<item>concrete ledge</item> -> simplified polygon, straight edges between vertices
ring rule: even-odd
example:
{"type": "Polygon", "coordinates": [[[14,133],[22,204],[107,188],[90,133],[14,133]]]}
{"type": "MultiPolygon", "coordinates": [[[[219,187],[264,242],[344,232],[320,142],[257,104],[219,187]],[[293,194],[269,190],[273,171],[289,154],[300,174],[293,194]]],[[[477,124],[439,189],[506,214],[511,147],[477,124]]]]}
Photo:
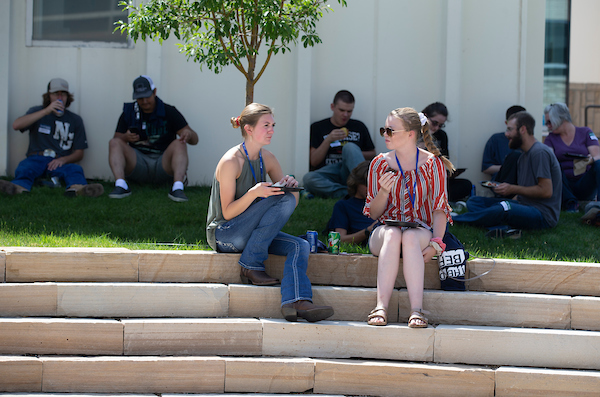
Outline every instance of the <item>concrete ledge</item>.
{"type": "Polygon", "coordinates": [[[600,349],[600,333],[585,331],[492,327],[441,325],[435,329],[435,336],[434,361],[440,363],[455,363],[543,367],[585,369],[600,369],[600,361],[597,353],[600,349]]]}
{"type": "MultiPolygon", "coordinates": [[[[552,295],[509,293],[467,292],[438,291],[430,290],[424,292],[424,308],[430,312],[427,316],[432,324],[473,325],[543,328],[566,329],[570,327],[571,297],[552,295]]],[[[410,313],[410,308],[407,290],[401,290],[399,296],[399,305],[400,321],[406,322],[410,313]]]]}
{"type": "Polygon", "coordinates": [[[600,392],[600,373],[593,371],[557,370],[550,369],[532,368],[501,367],[496,370],[496,396],[538,396],[542,397],[553,396],[598,396],[600,392]]]}
{"type": "MultiPolygon", "coordinates": [[[[318,305],[331,305],[334,309],[334,315],[327,320],[336,321],[367,321],[367,316],[376,304],[376,289],[370,288],[356,288],[317,286],[313,288],[313,302],[318,305]]],[[[229,284],[229,291],[230,300],[229,305],[229,317],[283,318],[281,310],[281,296],[279,287],[262,287],[249,285],[229,284]]],[[[397,322],[398,317],[397,298],[398,291],[394,289],[388,312],[388,322],[397,322]]]]}
{"type": "Polygon", "coordinates": [[[314,371],[315,365],[314,360],[305,358],[254,358],[250,359],[236,358],[226,358],[225,392],[264,393],[302,393],[314,388],[314,371]]]}
{"type": "Polygon", "coordinates": [[[38,318],[33,319],[15,318],[1,318],[0,323],[0,354],[75,354],[98,355],[123,355],[123,325],[117,321],[111,320],[58,319],[38,318]]]}
{"type": "MultiPolygon", "coordinates": [[[[370,255],[334,255],[322,253],[324,254],[310,254],[308,263],[307,274],[313,285],[326,285],[368,287],[377,287],[377,257],[370,255]]],[[[439,270],[437,262],[433,260],[425,264],[425,275],[424,284],[426,289],[440,289],[439,270]]],[[[265,264],[268,273],[272,276],[281,279],[283,275],[283,268],[285,257],[281,256],[270,255],[265,264]]],[[[402,263],[400,260],[400,267],[395,286],[396,288],[407,287],[403,276],[402,263]]]]}
{"type": "Polygon", "coordinates": [[[41,392],[42,378],[42,363],[39,359],[31,357],[9,356],[0,356],[0,392],[41,392]]]}
{"type": "MultiPolygon", "coordinates": [[[[100,394],[96,393],[35,393],[20,393],[18,397],[156,397],[156,394],[127,393],[104,393],[100,394]]],[[[13,395],[0,393],[0,396],[5,397],[17,397],[13,395]]],[[[182,394],[177,396],[184,397],[182,394]]]]}
{"type": "Polygon", "coordinates": [[[224,317],[228,315],[228,286],[218,284],[191,284],[125,283],[58,283],[58,306],[57,311],[59,316],[82,317],[224,317]]]}
{"type": "Polygon", "coordinates": [[[225,361],[220,357],[110,357],[88,358],[75,357],[55,358],[47,357],[41,359],[43,363],[43,379],[42,392],[117,393],[223,393],[225,380],[225,361]]]}
{"type": "Polygon", "coordinates": [[[139,280],[143,282],[176,282],[209,283],[241,283],[240,275],[239,254],[227,254],[210,251],[155,251],[149,250],[147,251],[136,251],[139,255],[139,280]]]}
{"type": "Polygon", "coordinates": [[[62,281],[106,281],[123,282],[127,281],[138,282],[138,254],[126,249],[118,248],[48,248],[6,247],[6,282],[62,281]]]}
{"type": "Polygon", "coordinates": [[[575,329],[595,331],[600,331],[600,298],[596,297],[582,297],[573,297],[571,303],[571,327],[575,329]]]}
{"type": "Polygon", "coordinates": [[[257,356],[262,354],[262,325],[259,320],[249,319],[159,319],[155,320],[123,320],[124,332],[124,355],[217,355],[257,356]]]}
{"type": "Polygon", "coordinates": [[[430,327],[426,329],[411,329],[406,326],[390,325],[383,327],[370,326],[363,322],[346,322],[322,321],[317,323],[299,322],[293,323],[282,320],[273,320],[263,319],[263,355],[268,356],[314,357],[329,358],[366,358],[417,361],[433,361],[434,329],[430,327]],[[390,341],[402,341],[394,344],[390,341]]]}
{"type": "Polygon", "coordinates": [[[6,264],[6,255],[4,251],[0,251],[0,283],[4,283],[5,282],[6,264]]]}
{"type": "Polygon", "coordinates": [[[459,397],[470,396],[494,396],[494,370],[454,365],[413,364],[403,363],[336,360],[316,360],[314,393],[339,393],[355,395],[396,396],[455,396],[459,397]]]}
{"type": "Polygon", "coordinates": [[[0,285],[0,317],[31,316],[44,316],[48,317],[57,315],[57,285],[52,283],[17,284],[13,283],[4,283],[0,285]]]}
{"type": "MultiPolygon", "coordinates": [[[[600,282],[600,263],[577,263],[554,261],[545,261],[502,259],[495,259],[497,265],[490,273],[479,279],[469,282],[468,286],[469,290],[486,291],[519,292],[564,295],[597,295],[600,282]]],[[[493,261],[488,259],[476,259],[468,262],[470,277],[481,274],[492,267],[493,261]]]]}

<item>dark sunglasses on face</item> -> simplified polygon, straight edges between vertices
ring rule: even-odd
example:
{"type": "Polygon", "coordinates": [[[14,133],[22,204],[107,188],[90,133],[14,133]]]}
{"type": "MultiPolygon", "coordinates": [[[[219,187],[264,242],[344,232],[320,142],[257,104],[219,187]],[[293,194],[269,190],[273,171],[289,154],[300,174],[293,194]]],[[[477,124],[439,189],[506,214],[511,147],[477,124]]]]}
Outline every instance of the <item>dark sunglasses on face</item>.
{"type": "Polygon", "coordinates": [[[380,134],[383,138],[384,135],[386,135],[391,138],[393,136],[395,132],[399,132],[404,131],[406,130],[392,130],[391,128],[387,127],[381,127],[380,130],[380,134]]]}
{"type": "Polygon", "coordinates": [[[443,129],[445,127],[445,123],[440,124],[438,121],[433,120],[429,119],[430,124],[431,123],[433,127],[438,127],[439,125],[439,128],[443,129]]]}

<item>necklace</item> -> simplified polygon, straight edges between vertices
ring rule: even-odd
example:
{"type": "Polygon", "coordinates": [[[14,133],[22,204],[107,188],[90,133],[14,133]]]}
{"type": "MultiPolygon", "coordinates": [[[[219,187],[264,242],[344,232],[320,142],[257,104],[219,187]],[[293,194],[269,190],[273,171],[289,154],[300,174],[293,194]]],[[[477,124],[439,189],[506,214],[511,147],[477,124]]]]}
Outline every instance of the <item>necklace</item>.
{"type": "Polygon", "coordinates": [[[263,176],[263,161],[262,157],[261,150],[259,150],[259,156],[260,172],[260,176],[261,180],[259,181],[256,177],[256,175],[252,165],[250,161],[246,146],[244,141],[242,144],[244,151],[249,163],[255,183],[262,182],[263,176]]]}
{"type": "Polygon", "coordinates": [[[396,153],[395,154],[395,158],[401,174],[404,186],[408,190],[409,196],[411,203],[412,208],[414,209],[414,204],[416,196],[416,189],[417,179],[416,175],[418,167],[419,153],[419,149],[417,148],[416,162],[415,169],[415,178],[413,186],[413,188],[414,196],[413,194],[406,184],[406,182],[402,167],[401,166],[396,153]]]}

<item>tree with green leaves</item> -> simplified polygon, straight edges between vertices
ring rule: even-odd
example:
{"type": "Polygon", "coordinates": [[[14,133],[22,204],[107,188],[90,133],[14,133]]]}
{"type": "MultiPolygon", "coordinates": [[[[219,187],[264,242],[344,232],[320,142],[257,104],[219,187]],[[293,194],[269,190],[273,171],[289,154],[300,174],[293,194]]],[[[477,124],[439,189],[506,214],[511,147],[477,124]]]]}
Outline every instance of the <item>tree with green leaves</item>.
{"type": "MultiPolygon", "coordinates": [[[[173,34],[182,43],[178,44],[180,52],[186,55],[188,59],[206,66],[215,73],[220,73],[224,67],[233,64],[246,78],[246,105],[253,102],[254,86],[262,76],[272,56],[282,52],[291,51],[291,46],[301,41],[304,47],[313,46],[321,42],[316,30],[316,24],[326,11],[331,9],[326,0],[149,0],[136,7],[132,0],[119,3],[129,13],[128,22],[118,21],[116,30],[127,33],[133,40],[158,39],[161,44],[173,34]],[[266,57],[262,66],[257,64],[257,58],[263,48],[266,48],[266,57]]],[[[346,0],[337,0],[342,6],[346,6],[346,0]]]]}

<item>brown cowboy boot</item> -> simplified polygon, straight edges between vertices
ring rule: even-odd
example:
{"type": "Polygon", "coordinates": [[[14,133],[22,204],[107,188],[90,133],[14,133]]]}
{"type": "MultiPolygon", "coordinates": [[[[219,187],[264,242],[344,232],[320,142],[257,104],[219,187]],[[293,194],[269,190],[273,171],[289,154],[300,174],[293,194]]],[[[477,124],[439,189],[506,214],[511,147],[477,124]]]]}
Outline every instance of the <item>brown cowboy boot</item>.
{"type": "Polygon", "coordinates": [[[300,300],[295,302],[286,304],[282,306],[281,310],[284,317],[287,321],[296,322],[298,317],[303,318],[310,322],[315,322],[320,321],[332,316],[335,312],[331,306],[318,306],[307,300],[300,300]]]}

